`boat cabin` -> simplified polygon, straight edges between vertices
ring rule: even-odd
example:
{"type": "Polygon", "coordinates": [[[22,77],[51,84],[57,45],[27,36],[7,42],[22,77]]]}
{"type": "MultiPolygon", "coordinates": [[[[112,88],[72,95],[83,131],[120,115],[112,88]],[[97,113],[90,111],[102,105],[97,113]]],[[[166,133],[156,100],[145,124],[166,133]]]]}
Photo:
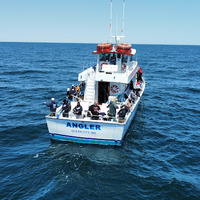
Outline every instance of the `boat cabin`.
{"type": "Polygon", "coordinates": [[[110,43],[101,43],[97,45],[97,50],[92,53],[97,55],[97,64],[92,69],[92,67],[86,70],[79,74],[79,82],[85,82],[86,86],[85,91],[85,95],[84,100],[93,103],[95,99],[99,104],[105,103],[110,100],[116,97],[119,89],[124,95],[130,93],[130,84],[133,84],[135,82],[137,69],[137,61],[134,61],[133,57],[137,51],[134,49],[132,49],[130,44],[126,44],[122,43],[114,46],[110,43]]]}

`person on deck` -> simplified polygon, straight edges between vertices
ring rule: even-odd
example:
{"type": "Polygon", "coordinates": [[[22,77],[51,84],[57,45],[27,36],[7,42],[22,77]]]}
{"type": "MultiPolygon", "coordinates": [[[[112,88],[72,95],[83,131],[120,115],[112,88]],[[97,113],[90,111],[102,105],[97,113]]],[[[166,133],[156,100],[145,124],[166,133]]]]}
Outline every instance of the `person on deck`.
{"type": "Polygon", "coordinates": [[[142,77],[142,73],[143,73],[141,68],[139,68],[137,72],[137,82],[143,82],[142,77]]]}
{"type": "Polygon", "coordinates": [[[71,110],[71,106],[69,102],[65,99],[64,98],[62,107],[63,117],[69,117],[69,111],[71,110]]]}
{"type": "Polygon", "coordinates": [[[70,100],[74,99],[74,95],[75,97],[77,92],[75,86],[73,84],[69,92],[69,98],[70,100]]]}
{"type": "Polygon", "coordinates": [[[56,103],[54,98],[51,98],[51,101],[48,105],[45,101],[44,104],[48,107],[50,107],[50,116],[55,116],[56,109],[57,107],[57,103],[56,103]]]}
{"type": "Polygon", "coordinates": [[[137,98],[137,96],[134,89],[133,89],[130,94],[130,99],[132,100],[133,104],[137,98]]]}
{"type": "Polygon", "coordinates": [[[136,83],[136,85],[134,89],[133,90],[138,97],[140,97],[140,94],[139,93],[141,89],[140,86],[141,85],[136,83]]]}
{"type": "Polygon", "coordinates": [[[128,111],[128,108],[124,105],[123,104],[120,108],[120,109],[117,114],[118,118],[119,118],[119,122],[122,122],[123,124],[125,116],[128,111]]]}
{"type": "Polygon", "coordinates": [[[109,116],[115,120],[116,113],[116,109],[118,109],[118,107],[115,102],[115,100],[111,100],[113,101],[110,101],[109,105],[106,107],[109,108],[108,115],[109,116]]]}
{"type": "Polygon", "coordinates": [[[78,84],[76,86],[77,96],[80,97],[80,88],[78,84]]]}
{"type": "Polygon", "coordinates": [[[76,106],[74,107],[73,112],[76,116],[76,118],[81,118],[82,114],[82,109],[83,111],[81,104],[80,106],[80,102],[78,101],[76,106]]]}
{"type": "Polygon", "coordinates": [[[70,88],[67,89],[66,98],[69,99],[70,93],[70,88]]]}
{"type": "Polygon", "coordinates": [[[80,96],[82,100],[84,97],[85,84],[86,83],[82,82],[79,87],[80,87],[80,96]]]}
{"type": "Polygon", "coordinates": [[[89,108],[89,112],[92,119],[93,120],[98,120],[99,118],[100,108],[97,103],[97,101],[94,101],[94,105],[93,103],[89,108]]]}
{"type": "Polygon", "coordinates": [[[118,88],[117,90],[117,101],[120,102],[122,101],[122,93],[118,88]]]}
{"type": "Polygon", "coordinates": [[[126,107],[128,111],[129,111],[133,104],[131,98],[128,98],[125,104],[126,107]]]}

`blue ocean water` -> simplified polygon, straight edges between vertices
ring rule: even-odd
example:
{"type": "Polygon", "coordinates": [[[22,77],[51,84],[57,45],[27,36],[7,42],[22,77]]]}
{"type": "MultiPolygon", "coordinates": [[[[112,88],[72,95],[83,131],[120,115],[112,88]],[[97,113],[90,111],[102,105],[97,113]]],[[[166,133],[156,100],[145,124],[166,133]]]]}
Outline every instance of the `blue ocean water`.
{"type": "Polygon", "coordinates": [[[45,118],[48,110],[43,103],[53,97],[59,102],[64,98],[68,87],[77,82],[78,73],[87,67],[96,63],[96,57],[91,52],[96,49],[96,44],[59,44],[37,43],[0,43],[0,102],[1,108],[0,119],[0,199],[81,199],[192,199],[200,199],[200,79],[200,46],[140,45],[133,45],[137,50],[137,59],[147,82],[145,91],[135,117],[129,129],[121,147],[100,146],[58,142],[52,143],[49,138],[45,118]]]}

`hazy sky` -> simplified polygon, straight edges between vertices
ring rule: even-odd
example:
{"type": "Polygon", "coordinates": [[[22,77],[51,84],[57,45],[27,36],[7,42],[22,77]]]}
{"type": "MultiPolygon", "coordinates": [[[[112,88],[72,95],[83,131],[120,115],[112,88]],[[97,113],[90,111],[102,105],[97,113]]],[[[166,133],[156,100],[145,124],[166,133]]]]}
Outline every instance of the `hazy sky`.
{"type": "MultiPolygon", "coordinates": [[[[110,22],[110,0],[0,0],[0,41],[23,42],[77,42],[90,43],[107,42],[110,38],[109,26],[110,22]]],[[[125,9],[125,27],[124,32],[125,38],[125,42],[140,44],[183,44],[200,45],[200,0],[126,0],[125,9]]],[[[112,31],[114,35],[116,33],[121,34],[122,22],[123,0],[113,0],[113,18],[112,31]]]]}

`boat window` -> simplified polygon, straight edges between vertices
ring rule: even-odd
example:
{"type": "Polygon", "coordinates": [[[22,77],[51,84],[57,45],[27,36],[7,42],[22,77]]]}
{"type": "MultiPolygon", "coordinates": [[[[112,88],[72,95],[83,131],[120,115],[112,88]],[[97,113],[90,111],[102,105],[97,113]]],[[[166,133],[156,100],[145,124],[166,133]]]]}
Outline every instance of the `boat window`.
{"type": "Polygon", "coordinates": [[[130,56],[130,61],[133,61],[133,56],[130,56]]]}
{"type": "Polygon", "coordinates": [[[127,62],[128,58],[128,56],[126,55],[122,55],[122,61],[123,63],[127,62]]]}
{"type": "Polygon", "coordinates": [[[102,53],[104,54],[100,54],[100,61],[109,61],[110,57],[110,54],[108,54],[102,53]]]}
{"type": "Polygon", "coordinates": [[[121,54],[117,54],[117,58],[120,59],[121,58],[121,54]]]}
{"type": "Polygon", "coordinates": [[[116,62],[116,55],[113,53],[110,59],[110,64],[114,64],[115,66],[116,62]]]}
{"type": "Polygon", "coordinates": [[[110,54],[106,54],[106,60],[109,61],[110,61],[110,54]]]}
{"type": "Polygon", "coordinates": [[[105,54],[100,54],[100,61],[106,61],[106,57],[105,54]]]}

